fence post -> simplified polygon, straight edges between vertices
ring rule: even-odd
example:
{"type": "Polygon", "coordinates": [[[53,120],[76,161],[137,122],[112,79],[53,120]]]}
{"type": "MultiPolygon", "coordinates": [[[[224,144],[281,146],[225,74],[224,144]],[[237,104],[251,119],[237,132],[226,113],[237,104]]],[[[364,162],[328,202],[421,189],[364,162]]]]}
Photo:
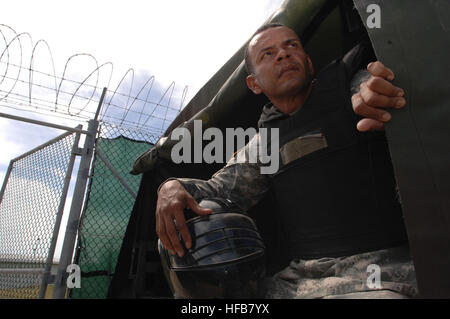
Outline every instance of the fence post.
{"type": "MultiPolygon", "coordinates": [[[[6,188],[12,169],[13,165],[13,161],[11,160],[8,166],[7,172],[6,172],[0,193],[0,206],[1,206],[6,188]]],[[[0,230],[2,229],[1,227],[1,223],[2,221],[0,217],[0,230]]]]}
{"type": "Polygon", "coordinates": [[[58,270],[56,275],[53,293],[53,299],[62,299],[65,297],[67,285],[65,281],[67,273],[66,271],[67,267],[71,264],[73,256],[78,227],[86,190],[87,181],[91,164],[99,123],[97,119],[106,92],[106,88],[104,88],[98,107],[95,118],[88,121],[88,130],[89,134],[87,134],[82,152],[77,178],[73,195],[71,208],[69,214],[66,231],[63,244],[58,270]]]}
{"type": "Polygon", "coordinates": [[[11,160],[8,167],[7,171],[5,175],[1,190],[0,191],[0,205],[1,205],[6,188],[9,177],[11,173],[13,164],[13,161],[11,160]]]}
{"type": "Polygon", "coordinates": [[[66,290],[66,283],[64,282],[67,266],[71,264],[74,246],[76,238],[81,210],[86,187],[93,150],[98,125],[98,121],[90,120],[88,126],[88,130],[90,133],[86,137],[82,153],[72,200],[72,204],[70,210],[60,260],[53,292],[53,299],[59,299],[64,298],[66,290]]]}

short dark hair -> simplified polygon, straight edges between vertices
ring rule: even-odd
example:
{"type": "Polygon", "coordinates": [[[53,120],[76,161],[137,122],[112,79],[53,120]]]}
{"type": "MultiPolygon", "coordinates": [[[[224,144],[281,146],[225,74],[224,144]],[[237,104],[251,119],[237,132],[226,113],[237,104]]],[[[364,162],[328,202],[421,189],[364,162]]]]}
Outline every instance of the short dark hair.
{"type": "Polygon", "coordinates": [[[245,52],[244,58],[246,71],[247,71],[247,74],[251,74],[253,71],[253,66],[250,60],[249,55],[249,49],[250,43],[255,36],[259,34],[268,29],[278,27],[285,27],[285,25],[280,23],[268,23],[258,28],[252,36],[249,41],[246,47],[245,52]]]}

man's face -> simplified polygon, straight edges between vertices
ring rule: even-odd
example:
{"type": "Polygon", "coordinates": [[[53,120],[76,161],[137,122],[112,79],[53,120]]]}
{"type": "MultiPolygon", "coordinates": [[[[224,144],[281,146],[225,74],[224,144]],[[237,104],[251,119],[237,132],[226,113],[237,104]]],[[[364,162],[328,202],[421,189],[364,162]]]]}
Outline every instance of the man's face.
{"type": "Polygon", "coordinates": [[[312,79],[313,70],[311,61],[309,57],[305,52],[298,37],[294,31],[286,27],[275,27],[266,30],[258,34],[251,40],[249,48],[249,56],[252,67],[252,74],[248,76],[247,83],[250,89],[256,94],[264,93],[270,100],[296,94],[308,89],[312,79]]]}

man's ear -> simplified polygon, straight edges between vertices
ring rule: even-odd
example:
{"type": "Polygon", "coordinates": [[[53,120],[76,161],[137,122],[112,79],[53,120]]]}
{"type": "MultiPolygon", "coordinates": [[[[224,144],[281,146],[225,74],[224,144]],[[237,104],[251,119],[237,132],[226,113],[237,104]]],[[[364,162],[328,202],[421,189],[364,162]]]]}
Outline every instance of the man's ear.
{"type": "Polygon", "coordinates": [[[262,93],[262,91],[259,85],[257,80],[253,74],[251,74],[247,76],[246,81],[248,87],[254,94],[258,94],[257,95],[262,93]]]}

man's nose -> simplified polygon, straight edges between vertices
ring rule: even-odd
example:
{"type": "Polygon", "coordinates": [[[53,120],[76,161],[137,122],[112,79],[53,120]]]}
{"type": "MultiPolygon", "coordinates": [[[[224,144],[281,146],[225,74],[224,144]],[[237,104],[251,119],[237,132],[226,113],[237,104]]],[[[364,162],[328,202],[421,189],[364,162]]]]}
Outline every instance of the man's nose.
{"type": "Polygon", "coordinates": [[[290,56],[289,54],[285,49],[281,48],[278,52],[276,61],[279,62],[286,58],[289,58],[290,56]]]}

